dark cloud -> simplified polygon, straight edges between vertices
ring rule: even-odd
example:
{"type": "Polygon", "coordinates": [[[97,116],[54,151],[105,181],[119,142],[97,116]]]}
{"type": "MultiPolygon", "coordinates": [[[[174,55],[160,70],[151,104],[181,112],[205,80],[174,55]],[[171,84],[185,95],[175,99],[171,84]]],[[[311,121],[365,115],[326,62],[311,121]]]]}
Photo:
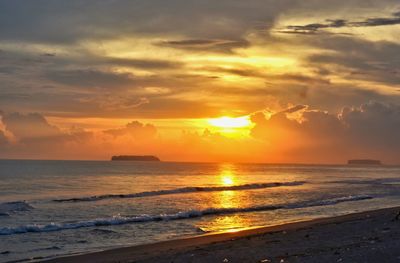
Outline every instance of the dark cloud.
{"type": "Polygon", "coordinates": [[[39,53],[27,51],[22,48],[20,51],[9,51],[0,53],[0,73],[17,75],[24,74],[37,74],[31,77],[38,80],[40,76],[36,76],[48,72],[49,77],[53,73],[58,75],[62,74],[75,76],[79,74],[98,74],[105,73],[99,78],[104,78],[104,74],[108,73],[111,74],[110,68],[121,67],[127,67],[133,70],[138,69],[143,69],[152,72],[159,72],[163,70],[176,70],[185,67],[184,63],[175,60],[155,59],[121,58],[104,56],[93,54],[87,50],[79,52],[79,56],[64,55],[57,55],[54,53],[39,53]],[[98,73],[92,71],[100,71],[98,73]]]}
{"type": "Polygon", "coordinates": [[[7,132],[13,136],[13,141],[3,142],[2,139],[4,133],[0,130],[0,146],[2,142],[4,146],[0,152],[1,158],[33,158],[37,159],[41,158],[62,159],[66,158],[73,159],[85,158],[83,151],[93,138],[93,133],[89,132],[77,127],[73,127],[67,130],[63,130],[49,123],[43,115],[36,113],[30,113],[24,114],[16,112],[14,113],[2,113],[2,121],[7,132]]]}
{"type": "Polygon", "coordinates": [[[391,25],[395,25],[400,24],[400,12],[395,12],[397,13],[393,13],[393,17],[375,18],[369,18],[363,21],[355,22],[351,22],[350,21],[349,26],[354,27],[369,27],[391,25]]]}
{"type": "Polygon", "coordinates": [[[156,45],[175,48],[188,50],[195,51],[215,52],[228,53],[233,53],[235,48],[242,48],[247,47],[251,44],[245,39],[237,40],[211,39],[186,39],[184,40],[174,40],[164,41],[156,43],[156,45]]]}
{"type": "Polygon", "coordinates": [[[320,29],[331,28],[337,28],[346,27],[347,25],[347,21],[342,19],[338,19],[334,20],[325,20],[328,22],[324,24],[322,23],[314,23],[300,26],[298,25],[291,25],[287,26],[284,30],[280,30],[277,32],[284,33],[288,33],[309,34],[313,34],[317,33],[320,29]]]}
{"type": "Polygon", "coordinates": [[[285,111],[282,112],[284,113],[293,113],[303,110],[307,108],[307,105],[298,105],[294,106],[285,110],[285,111]]]}
{"type": "Polygon", "coordinates": [[[333,66],[330,73],[347,76],[347,78],[379,82],[396,87],[400,82],[400,56],[398,51],[400,47],[398,43],[383,41],[370,41],[347,37],[335,36],[331,37],[318,39],[316,38],[312,42],[314,46],[329,51],[310,55],[307,59],[309,66],[315,66],[316,69],[323,67],[327,68],[333,66]],[[331,53],[335,50],[335,54],[331,53]]]}
{"type": "MultiPolygon", "coordinates": [[[[333,160],[344,163],[346,159],[357,158],[376,158],[391,163],[400,163],[400,136],[400,106],[373,102],[356,107],[345,107],[339,116],[318,110],[303,110],[301,121],[289,118],[288,114],[292,113],[290,109],[274,114],[268,120],[261,112],[252,116],[252,121],[256,124],[250,133],[256,138],[266,140],[277,149],[281,149],[286,154],[295,160],[312,161],[326,161],[333,160]]],[[[305,109],[303,105],[294,107],[305,109]]]]}
{"type": "Polygon", "coordinates": [[[134,85],[135,81],[132,75],[127,73],[115,73],[102,71],[91,69],[83,69],[81,70],[66,70],[50,71],[45,74],[47,78],[61,84],[76,86],[81,87],[92,87],[105,88],[125,86],[130,85],[134,85]]]}
{"type": "Polygon", "coordinates": [[[175,61],[148,59],[139,59],[119,58],[98,58],[100,64],[103,61],[104,64],[109,64],[117,66],[126,66],[144,69],[158,69],[156,70],[165,69],[177,69],[182,68],[184,64],[181,62],[175,61]]]}
{"type": "Polygon", "coordinates": [[[18,0],[0,1],[0,39],[19,41],[61,43],[72,43],[86,39],[102,39],[135,34],[144,34],[151,35],[156,34],[175,33],[193,38],[211,38],[234,39],[239,38],[257,23],[261,22],[272,25],[273,19],[282,10],[288,9],[294,2],[287,0],[251,0],[246,2],[226,0],[217,1],[209,0],[202,1],[188,0],[172,0],[167,2],[158,0],[148,1],[134,1],[120,0],[99,2],[94,0],[82,1],[73,0],[65,1],[40,0],[34,3],[18,0]]]}
{"type": "Polygon", "coordinates": [[[41,56],[48,57],[54,57],[57,55],[54,53],[42,53],[41,56]]]}
{"type": "Polygon", "coordinates": [[[314,34],[319,33],[321,29],[335,28],[356,27],[371,27],[391,25],[395,25],[400,24],[400,17],[399,12],[395,12],[397,13],[393,13],[391,17],[370,18],[360,21],[349,21],[344,19],[326,20],[326,23],[314,23],[303,25],[290,25],[283,29],[277,31],[281,33],[302,34],[314,34]]]}
{"type": "Polygon", "coordinates": [[[397,61],[394,60],[385,62],[373,61],[374,60],[369,61],[364,58],[360,57],[352,56],[346,56],[346,54],[342,54],[338,55],[315,55],[310,57],[310,61],[316,64],[331,65],[335,65],[343,67],[341,73],[338,68],[335,73],[340,73],[350,79],[354,79],[363,80],[371,82],[378,82],[384,84],[390,85],[394,88],[399,85],[400,81],[400,71],[396,68],[392,67],[391,62],[397,65],[397,61]]]}
{"type": "Polygon", "coordinates": [[[69,131],[62,131],[56,126],[49,124],[45,117],[38,113],[31,113],[23,114],[16,112],[12,113],[2,113],[2,121],[6,130],[12,134],[18,140],[17,147],[32,147],[36,150],[35,145],[42,145],[52,147],[56,147],[69,142],[73,142],[84,141],[88,139],[92,136],[92,133],[83,130],[73,126],[69,131]]]}
{"type": "Polygon", "coordinates": [[[384,152],[391,151],[398,154],[400,153],[400,137],[398,136],[400,133],[400,105],[391,105],[374,102],[365,104],[358,108],[344,108],[340,116],[342,121],[345,123],[348,128],[347,133],[353,143],[360,146],[364,144],[368,147],[384,152]]]}
{"type": "Polygon", "coordinates": [[[22,114],[15,112],[17,113],[2,114],[2,121],[7,131],[11,132],[15,136],[19,139],[26,140],[24,139],[46,138],[59,136],[61,134],[60,130],[56,127],[49,124],[45,118],[41,115],[37,113],[22,114]]]}
{"type": "Polygon", "coordinates": [[[129,88],[131,91],[138,88],[145,87],[167,87],[174,88],[174,90],[179,90],[202,86],[213,81],[213,77],[186,73],[152,74],[145,76],[136,76],[130,73],[121,73],[105,70],[101,70],[94,67],[93,68],[75,69],[71,70],[65,69],[61,70],[48,70],[41,76],[59,84],[68,85],[75,87],[98,88],[103,88],[115,91],[129,88]]]}
{"type": "MultiPolygon", "coordinates": [[[[229,101],[229,110],[236,107],[241,109],[240,114],[245,115],[259,110],[266,107],[267,104],[272,109],[278,110],[286,107],[292,104],[300,104],[309,105],[313,108],[325,110],[332,112],[337,112],[347,105],[359,105],[365,103],[365,101],[380,101],[386,103],[399,103],[400,99],[400,93],[395,93],[395,86],[393,86],[392,92],[387,93],[370,87],[368,88],[357,82],[347,84],[331,82],[323,77],[320,81],[317,75],[314,80],[310,76],[310,79],[302,80],[302,77],[298,77],[285,79],[285,73],[280,77],[265,78],[265,84],[258,87],[247,87],[246,85],[231,87],[233,86],[221,87],[208,91],[209,97],[218,98],[222,97],[229,101]]],[[[321,64],[315,64],[315,68],[320,67],[321,64]]]]}
{"type": "Polygon", "coordinates": [[[44,113],[48,116],[71,117],[135,118],[150,118],[187,117],[206,116],[212,113],[213,117],[219,111],[217,107],[209,105],[209,101],[196,98],[189,94],[196,92],[205,93],[209,87],[213,87],[213,79],[208,77],[184,74],[165,76],[161,75],[137,77],[128,74],[124,75],[92,70],[80,70],[76,71],[57,71],[51,78],[50,86],[36,86],[34,82],[25,86],[2,85],[6,89],[0,89],[0,102],[6,111],[22,111],[26,112],[35,111],[44,113]]]}
{"type": "Polygon", "coordinates": [[[368,101],[380,101],[388,103],[397,103],[400,99],[400,94],[383,94],[371,89],[366,89],[362,87],[358,87],[355,85],[332,84],[328,85],[317,85],[313,86],[307,85],[291,85],[281,86],[279,85],[269,86],[259,91],[260,94],[269,95],[279,99],[283,103],[291,103],[293,102],[302,103],[306,105],[310,105],[315,108],[336,112],[346,105],[359,105],[368,101]]]}

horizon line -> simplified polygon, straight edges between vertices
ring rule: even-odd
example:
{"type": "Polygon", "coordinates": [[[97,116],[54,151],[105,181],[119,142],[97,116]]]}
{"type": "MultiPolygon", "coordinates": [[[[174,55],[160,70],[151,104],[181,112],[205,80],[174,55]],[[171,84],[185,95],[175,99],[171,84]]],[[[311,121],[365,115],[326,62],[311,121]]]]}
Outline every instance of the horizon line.
{"type": "MultiPolygon", "coordinates": [[[[185,163],[208,164],[245,164],[268,165],[305,165],[336,166],[372,166],[370,165],[350,165],[346,162],[340,163],[317,163],[297,162],[299,163],[293,162],[244,162],[222,161],[198,161],[168,160],[166,161],[162,160],[156,163],[185,163]]],[[[110,159],[46,159],[24,158],[0,158],[0,161],[69,161],[74,162],[72,161],[91,162],[114,162],[110,159]]],[[[400,166],[400,164],[381,163],[381,164],[377,166],[400,166]]],[[[154,163],[150,161],[121,161],[122,163],[127,162],[137,162],[154,163]]]]}

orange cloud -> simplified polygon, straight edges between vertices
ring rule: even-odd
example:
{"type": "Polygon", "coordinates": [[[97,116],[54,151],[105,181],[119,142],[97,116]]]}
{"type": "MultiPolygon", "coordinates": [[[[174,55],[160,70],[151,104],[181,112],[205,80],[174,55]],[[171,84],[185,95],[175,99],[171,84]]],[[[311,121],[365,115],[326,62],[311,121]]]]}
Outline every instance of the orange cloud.
{"type": "Polygon", "coordinates": [[[61,129],[50,124],[41,114],[3,114],[3,122],[6,132],[14,135],[17,140],[12,142],[0,131],[0,157],[60,159],[107,159],[116,154],[149,154],[156,155],[167,161],[249,162],[343,163],[352,158],[375,158],[387,163],[400,163],[400,138],[400,106],[372,102],[356,107],[343,108],[338,115],[319,110],[313,110],[303,105],[295,106],[268,116],[261,112],[254,113],[250,118],[254,126],[250,130],[250,136],[226,137],[223,133],[213,132],[205,128],[203,132],[183,131],[180,136],[169,136],[168,131],[159,129],[152,124],[132,121],[121,127],[99,131],[89,131],[77,128],[61,129]]]}
{"type": "Polygon", "coordinates": [[[303,110],[304,107],[297,107],[274,114],[268,119],[261,113],[253,114],[252,121],[256,124],[251,133],[253,137],[261,139],[270,145],[270,151],[273,156],[277,156],[277,161],[302,162],[330,162],[343,163],[346,159],[357,158],[371,158],[382,159],[390,163],[399,163],[400,141],[398,134],[400,134],[400,106],[372,102],[356,107],[343,109],[338,115],[316,110],[304,110],[301,114],[301,120],[290,118],[290,114],[295,113],[294,109],[303,110]]]}

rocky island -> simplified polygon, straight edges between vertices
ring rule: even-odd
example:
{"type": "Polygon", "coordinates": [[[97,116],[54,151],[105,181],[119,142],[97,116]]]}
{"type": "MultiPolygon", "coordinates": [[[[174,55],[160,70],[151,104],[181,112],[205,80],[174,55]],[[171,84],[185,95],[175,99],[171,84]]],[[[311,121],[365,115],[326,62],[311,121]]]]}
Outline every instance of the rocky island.
{"type": "Polygon", "coordinates": [[[380,165],[382,164],[380,160],[364,159],[355,159],[351,160],[348,160],[348,164],[351,165],[380,165]]]}
{"type": "Polygon", "coordinates": [[[135,155],[120,155],[118,156],[112,156],[111,160],[114,161],[148,161],[159,162],[161,161],[158,157],[150,155],[141,156],[135,155]]]}

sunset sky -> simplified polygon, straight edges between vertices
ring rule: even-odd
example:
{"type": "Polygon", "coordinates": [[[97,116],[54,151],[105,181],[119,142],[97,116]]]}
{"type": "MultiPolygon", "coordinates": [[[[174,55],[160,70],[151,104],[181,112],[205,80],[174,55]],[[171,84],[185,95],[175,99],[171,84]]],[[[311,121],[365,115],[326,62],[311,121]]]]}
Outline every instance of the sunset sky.
{"type": "Polygon", "coordinates": [[[400,163],[400,4],[398,0],[369,1],[365,0],[246,0],[135,0],[130,1],[110,0],[97,1],[59,0],[1,0],[0,6],[0,158],[69,159],[107,159],[116,154],[152,154],[168,161],[277,162],[312,163],[343,163],[352,158],[375,158],[387,163],[400,163]]]}

